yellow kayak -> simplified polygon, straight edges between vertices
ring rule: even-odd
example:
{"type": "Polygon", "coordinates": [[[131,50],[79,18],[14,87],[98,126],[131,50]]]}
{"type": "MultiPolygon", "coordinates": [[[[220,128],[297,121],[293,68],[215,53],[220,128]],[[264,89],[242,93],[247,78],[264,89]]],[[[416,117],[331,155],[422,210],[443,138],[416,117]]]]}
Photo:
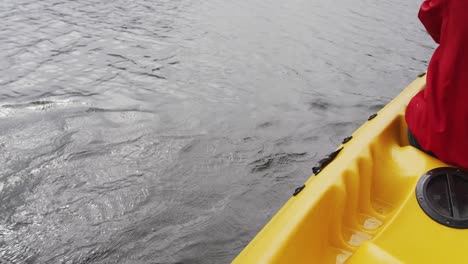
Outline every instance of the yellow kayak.
{"type": "Polygon", "coordinates": [[[431,156],[409,145],[407,137],[407,128],[404,116],[406,107],[412,97],[425,86],[425,77],[420,76],[397,97],[362,126],[333,153],[313,169],[317,176],[311,176],[304,185],[295,190],[294,195],[237,257],[232,263],[373,263],[468,263],[468,252],[465,247],[468,240],[468,179],[464,171],[453,168],[431,156]]]}

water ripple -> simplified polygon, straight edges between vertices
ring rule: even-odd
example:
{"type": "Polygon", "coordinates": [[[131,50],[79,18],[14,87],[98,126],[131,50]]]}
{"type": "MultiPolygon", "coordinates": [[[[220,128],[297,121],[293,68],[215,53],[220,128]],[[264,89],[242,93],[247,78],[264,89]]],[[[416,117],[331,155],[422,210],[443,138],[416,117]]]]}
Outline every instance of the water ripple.
{"type": "Polygon", "coordinates": [[[417,3],[361,0],[336,3],[328,0],[255,1],[193,0],[77,0],[3,1],[0,6],[0,165],[0,263],[228,263],[291,195],[291,191],[310,175],[310,166],[336,146],[372,113],[381,108],[411,80],[425,69],[433,46],[416,19],[417,3]]]}

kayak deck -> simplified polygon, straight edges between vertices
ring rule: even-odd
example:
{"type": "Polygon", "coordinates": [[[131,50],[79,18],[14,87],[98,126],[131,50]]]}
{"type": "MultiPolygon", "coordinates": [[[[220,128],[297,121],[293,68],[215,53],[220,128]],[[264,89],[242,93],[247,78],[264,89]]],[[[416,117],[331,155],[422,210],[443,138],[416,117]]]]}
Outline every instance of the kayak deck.
{"type": "Polygon", "coordinates": [[[355,131],[351,140],[342,145],[343,149],[334,160],[317,175],[308,179],[303,190],[288,201],[263,229],[237,257],[233,263],[453,263],[468,263],[468,257],[463,246],[468,236],[468,230],[456,229],[444,226],[434,221],[422,211],[416,199],[415,190],[418,179],[430,169],[449,166],[409,145],[407,137],[407,128],[404,115],[407,104],[414,95],[425,86],[425,77],[420,77],[411,84],[397,97],[379,112],[377,116],[355,131]]]}

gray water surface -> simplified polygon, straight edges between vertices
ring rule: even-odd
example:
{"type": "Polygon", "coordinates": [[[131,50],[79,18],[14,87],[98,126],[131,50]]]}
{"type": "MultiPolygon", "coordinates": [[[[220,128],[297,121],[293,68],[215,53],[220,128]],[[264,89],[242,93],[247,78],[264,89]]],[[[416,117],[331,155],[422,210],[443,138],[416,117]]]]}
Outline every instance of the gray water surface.
{"type": "Polygon", "coordinates": [[[418,3],[409,1],[333,0],[208,0],[204,1],[182,0],[3,0],[0,4],[0,203],[0,263],[229,263],[287,200],[296,186],[301,185],[310,175],[313,164],[334,148],[370,115],[380,109],[427,67],[434,46],[417,19],[418,3]]]}

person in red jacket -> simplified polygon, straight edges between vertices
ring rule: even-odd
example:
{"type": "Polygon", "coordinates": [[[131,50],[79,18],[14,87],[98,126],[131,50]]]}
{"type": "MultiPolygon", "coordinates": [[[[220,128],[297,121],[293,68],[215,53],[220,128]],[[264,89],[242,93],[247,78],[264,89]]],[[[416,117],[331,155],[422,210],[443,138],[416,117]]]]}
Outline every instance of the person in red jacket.
{"type": "Polygon", "coordinates": [[[406,110],[406,119],[409,129],[409,138],[412,145],[421,149],[445,162],[468,170],[468,0],[425,0],[422,4],[418,16],[421,21],[435,42],[439,44],[428,66],[426,87],[411,100],[406,110]]]}

